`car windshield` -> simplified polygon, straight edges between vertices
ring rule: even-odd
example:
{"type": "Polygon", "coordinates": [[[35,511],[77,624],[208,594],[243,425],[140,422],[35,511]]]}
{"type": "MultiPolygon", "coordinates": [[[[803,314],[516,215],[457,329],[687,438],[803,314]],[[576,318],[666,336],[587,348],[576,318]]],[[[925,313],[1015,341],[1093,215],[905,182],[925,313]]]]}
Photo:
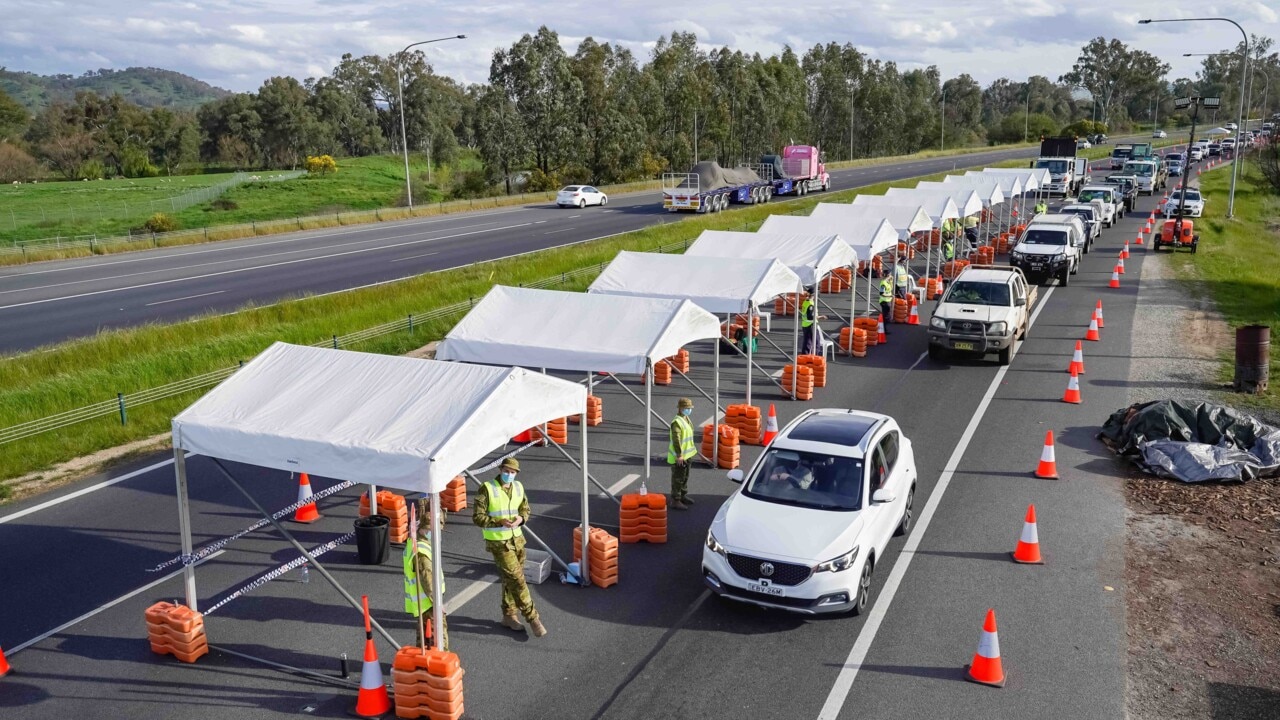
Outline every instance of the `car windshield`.
{"type": "Polygon", "coordinates": [[[1165,156],[1168,161],[1172,162],[1176,161],[1180,161],[1183,159],[1181,153],[1172,153],[1165,156]]]}
{"type": "Polygon", "coordinates": [[[1109,193],[1101,190],[1084,190],[1079,195],[1079,200],[1083,201],[1100,200],[1106,202],[1110,201],[1109,193]]]}
{"type": "Polygon", "coordinates": [[[1124,170],[1139,176],[1151,176],[1154,172],[1154,168],[1150,164],[1144,163],[1137,164],[1131,163],[1125,166],[1124,170]]]}
{"type": "Polygon", "coordinates": [[[1068,163],[1064,160],[1041,160],[1037,162],[1036,167],[1040,169],[1048,169],[1051,174],[1065,174],[1068,170],[1068,163]]]}
{"type": "Polygon", "coordinates": [[[1132,148],[1117,148],[1112,151],[1111,157],[1116,158],[1127,158],[1131,156],[1132,152],[1132,148]]]}
{"type": "Polygon", "coordinates": [[[1183,193],[1176,194],[1174,198],[1183,198],[1190,202],[1200,201],[1201,197],[1200,192],[1193,190],[1188,190],[1183,193]]]}
{"type": "Polygon", "coordinates": [[[1022,239],[1022,242],[1031,244],[1046,245],[1054,245],[1063,246],[1067,245],[1067,232],[1064,230],[1028,229],[1022,239]]]}
{"type": "Polygon", "coordinates": [[[565,186],[560,192],[577,192],[580,190],[580,186],[565,186]]]}
{"type": "Polygon", "coordinates": [[[782,504],[826,510],[851,511],[860,509],[862,503],[863,461],[859,458],[843,457],[800,451],[773,448],[767,451],[758,469],[744,489],[743,494],[755,499],[782,504]]]}
{"type": "Polygon", "coordinates": [[[1085,219],[1091,221],[1095,219],[1094,214],[1094,210],[1091,208],[1077,207],[1070,207],[1068,208],[1063,208],[1062,212],[1080,216],[1085,219]]]}
{"type": "Polygon", "coordinates": [[[1006,284],[960,281],[954,283],[944,298],[944,302],[981,305],[1000,306],[1006,307],[1010,305],[1010,290],[1006,284]]]}

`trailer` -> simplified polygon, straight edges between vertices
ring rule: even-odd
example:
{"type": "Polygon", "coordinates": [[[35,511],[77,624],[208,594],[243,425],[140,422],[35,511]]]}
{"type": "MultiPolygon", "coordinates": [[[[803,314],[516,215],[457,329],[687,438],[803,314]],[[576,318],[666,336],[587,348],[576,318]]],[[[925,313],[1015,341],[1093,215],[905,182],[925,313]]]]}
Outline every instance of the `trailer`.
{"type": "Polygon", "coordinates": [[[748,205],[767,202],[772,196],[774,187],[771,179],[762,178],[758,171],[765,170],[757,166],[745,166],[733,169],[725,169],[713,161],[705,161],[696,164],[690,173],[664,173],[662,178],[663,208],[669,212],[687,212],[706,213],[723,211],[731,203],[748,205]]]}
{"type": "Polygon", "coordinates": [[[761,164],[771,168],[774,194],[781,195],[804,195],[811,192],[824,191],[830,188],[830,177],[825,168],[820,149],[815,146],[801,146],[791,145],[783,148],[781,155],[764,155],[761,159],[761,164]]]}

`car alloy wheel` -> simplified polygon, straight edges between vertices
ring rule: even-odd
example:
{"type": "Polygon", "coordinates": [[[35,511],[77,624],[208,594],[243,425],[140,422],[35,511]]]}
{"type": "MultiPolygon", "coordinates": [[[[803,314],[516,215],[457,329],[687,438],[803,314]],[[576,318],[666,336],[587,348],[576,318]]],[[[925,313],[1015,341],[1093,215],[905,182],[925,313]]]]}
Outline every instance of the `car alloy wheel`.
{"type": "Polygon", "coordinates": [[[898,526],[895,531],[895,535],[901,536],[910,531],[913,520],[913,500],[915,487],[912,487],[908,493],[902,518],[898,526]]]}
{"type": "Polygon", "coordinates": [[[855,600],[851,610],[853,615],[861,615],[866,609],[869,602],[869,598],[871,582],[871,578],[873,567],[871,558],[869,557],[864,564],[858,583],[855,600]]]}

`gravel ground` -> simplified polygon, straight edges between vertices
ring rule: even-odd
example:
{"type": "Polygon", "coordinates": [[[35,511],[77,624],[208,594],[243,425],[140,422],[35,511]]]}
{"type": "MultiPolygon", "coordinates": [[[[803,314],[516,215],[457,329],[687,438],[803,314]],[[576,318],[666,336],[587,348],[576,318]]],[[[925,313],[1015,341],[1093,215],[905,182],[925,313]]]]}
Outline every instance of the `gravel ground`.
{"type": "MultiPolygon", "coordinates": [[[[1127,624],[1129,639],[1127,714],[1133,720],[1280,718],[1280,482],[1190,485],[1134,473],[1125,481],[1129,510],[1126,554],[1127,624]]],[[[1219,358],[1234,342],[1232,333],[1207,297],[1198,297],[1175,276],[1167,257],[1148,254],[1143,263],[1142,292],[1133,328],[1133,356],[1127,400],[1128,404],[1172,397],[1231,404],[1231,397],[1218,380],[1219,358]]]]}

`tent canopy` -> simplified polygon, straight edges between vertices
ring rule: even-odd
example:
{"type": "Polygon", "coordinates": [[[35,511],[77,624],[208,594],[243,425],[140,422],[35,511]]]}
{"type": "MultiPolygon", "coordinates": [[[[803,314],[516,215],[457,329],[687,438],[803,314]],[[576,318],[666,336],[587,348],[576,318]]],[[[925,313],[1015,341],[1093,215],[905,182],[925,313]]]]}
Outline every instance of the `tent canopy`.
{"type": "Polygon", "coordinates": [[[270,468],[376,484],[407,491],[440,492],[456,476],[524,429],[584,410],[587,390],[581,385],[519,368],[490,367],[293,345],[277,342],[173,419],[173,447],[208,456],[270,468]]]}
{"type": "Polygon", "coordinates": [[[772,259],[743,259],[662,254],[621,251],[589,288],[587,292],[614,295],[688,299],[710,312],[718,314],[745,313],[752,304],[759,307],[783,293],[795,292],[800,282],[799,277],[779,261],[772,259]]]}
{"type": "Polygon", "coordinates": [[[647,359],[654,362],[676,354],[687,343],[719,336],[719,319],[686,299],[632,298],[581,293],[496,286],[450,331],[437,350],[436,359],[548,369],[639,374],[645,371],[647,359]]]}
{"type": "Polygon", "coordinates": [[[923,206],[940,198],[948,198],[953,201],[962,218],[980,213],[983,208],[982,200],[972,189],[966,188],[931,189],[927,188],[921,188],[918,184],[916,188],[889,188],[885,197],[905,199],[908,203],[920,200],[923,206]]]}
{"type": "Polygon", "coordinates": [[[991,175],[982,173],[978,171],[967,171],[963,176],[949,175],[943,178],[943,183],[947,184],[960,183],[958,184],[994,183],[999,186],[1006,198],[1019,197],[1030,190],[1025,190],[1023,179],[1013,175],[991,175]]]}
{"type": "MultiPolygon", "coordinates": [[[[760,234],[812,233],[823,234],[834,233],[851,246],[859,258],[868,258],[893,248],[898,239],[898,233],[888,220],[863,219],[851,221],[817,218],[811,216],[771,215],[764,222],[759,230],[760,234]]],[[[845,205],[836,205],[841,208],[849,208],[845,205]]]]}
{"type": "Polygon", "coordinates": [[[888,221],[902,239],[908,238],[912,233],[931,230],[934,224],[928,213],[920,206],[894,205],[854,205],[831,203],[818,203],[808,218],[842,222],[878,224],[881,220],[888,221]]]}
{"type": "Polygon", "coordinates": [[[705,230],[685,252],[685,256],[735,258],[776,259],[795,272],[806,286],[816,283],[836,268],[856,266],[859,253],[837,233],[832,231],[818,232],[793,231],[789,232],[767,232],[762,228],[757,233],[705,230]]]}
{"type": "Polygon", "coordinates": [[[1050,181],[1050,175],[1048,170],[1044,168],[1015,169],[1011,168],[984,168],[980,173],[986,175],[1012,175],[1021,178],[1026,191],[1036,191],[1050,181]]]}
{"type": "Polygon", "coordinates": [[[917,207],[923,209],[930,219],[933,227],[940,227],[943,222],[948,219],[957,219],[961,217],[960,212],[955,203],[950,197],[940,197],[932,198],[928,197],[860,195],[853,200],[854,206],[872,206],[877,207],[894,206],[917,207]]]}
{"type": "MultiPolygon", "coordinates": [[[[961,189],[975,193],[984,207],[990,207],[1002,203],[1007,198],[997,182],[989,181],[970,183],[953,183],[924,181],[917,184],[917,189],[924,191],[957,191],[961,189]]],[[[953,196],[959,206],[961,201],[958,196],[953,196]]]]}

